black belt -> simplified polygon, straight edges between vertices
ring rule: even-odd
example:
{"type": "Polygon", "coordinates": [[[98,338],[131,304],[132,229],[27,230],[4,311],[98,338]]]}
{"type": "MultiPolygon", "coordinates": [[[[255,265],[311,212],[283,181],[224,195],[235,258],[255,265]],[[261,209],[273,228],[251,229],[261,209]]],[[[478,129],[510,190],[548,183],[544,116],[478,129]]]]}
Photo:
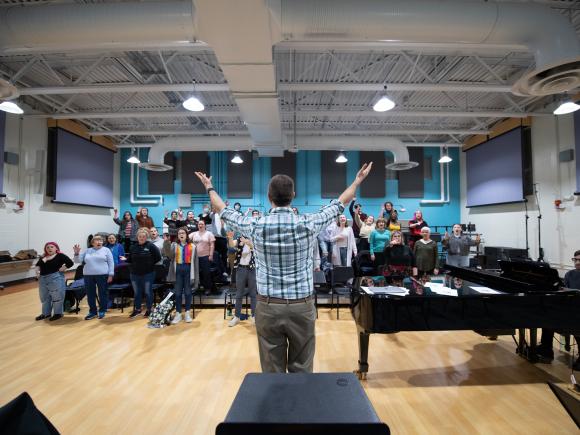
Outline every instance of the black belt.
{"type": "Polygon", "coordinates": [[[258,294],[257,296],[257,300],[263,302],[275,304],[291,304],[304,303],[308,302],[313,299],[312,294],[304,298],[293,299],[289,299],[273,297],[265,296],[258,294]]]}

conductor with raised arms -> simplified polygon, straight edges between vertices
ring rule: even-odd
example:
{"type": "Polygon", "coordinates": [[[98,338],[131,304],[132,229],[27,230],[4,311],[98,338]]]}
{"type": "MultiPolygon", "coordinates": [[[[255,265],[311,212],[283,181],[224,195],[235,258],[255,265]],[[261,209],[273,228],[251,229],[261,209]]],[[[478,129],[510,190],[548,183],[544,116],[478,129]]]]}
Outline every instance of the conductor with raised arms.
{"type": "Polygon", "coordinates": [[[255,320],[258,339],[261,366],[263,372],[312,372],[315,349],[315,326],[316,312],[313,295],[313,250],[318,233],[336,219],[355,196],[356,190],[372,169],[372,162],[362,166],[351,185],[336,199],[315,213],[298,215],[292,211],[291,202],[295,196],[293,179],[285,175],[276,175],[271,178],[268,187],[268,198],[272,207],[270,213],[261,217],[248,217],[229,207],[224,202],[213,187],[212,177],[197,171],[197,176],[203,184],[210,198],[212,207],[220,214],[222,219],[231,229],[252,240],[254,244],[258,297],[255,320]]]}

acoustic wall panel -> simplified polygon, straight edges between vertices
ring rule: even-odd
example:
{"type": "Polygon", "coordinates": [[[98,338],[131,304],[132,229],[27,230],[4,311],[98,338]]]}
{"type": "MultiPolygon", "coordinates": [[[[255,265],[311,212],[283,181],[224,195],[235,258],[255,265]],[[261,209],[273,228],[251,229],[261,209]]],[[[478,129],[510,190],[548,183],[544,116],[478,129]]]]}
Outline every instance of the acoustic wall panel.
{"type": "Polygon", "coordinates": [[[285,152],[283,157],[271,157],[271,176],[279,174],[283,174],[288,176],[294,180],[295,190],[297,194],[296,177],[296,153],[285,152]]]}
{"type": "Polygon", "coordinates": [[[232,152],[228,153],[227,193],[228,198],[253,198],[253,158],[251,153],[247,151],[243,152],[237,152],[243,160],[243,163],[239,164],[232,163],[231,160],[236,153],[232,152]]]}
{"type": "Polygon", "coordinates": [[[320,172],[321,178],[321,198],[336,198],[343,192],[346,187],[346,163],[336,163],[336,158],[339,152],[333,151],[321,151],[321,168],[320,172]]]}
{"type": "Polygon", "coordinates": [[[210,164],[208,152],[189,151],[181,153],[181,193],[196,194],[205,194],[205,189],[193,172],[199,171],[208,174],[210,173],[210,164]]]}
{"type": "Polygon", "coordinates": [[[415,147],[409,147],[409,156],[411,161],[419,162],[419,166],[408,170],[398,171],[398,184],[399,198],[424,198],[424,152],[423,148],[415,147]]]}
{"type": "Polygon", "coordinates": [[[361,151],[359,154],[360,166],[365,163],[373,162],[373,169],[370,173],[365,181],[360,187],[360,196],[364,198],[384,198],[386,195],[386,177],[385,170],[386,160],[384,151],[361,151]]]}
{"type": "Polygon", "coordinates": [[[168,152],[164,158],[164,163],[172,166],[174,169],[167,171],[147,171],[148,181],[148,194],[174,194],[175,166],[175,156],[173,152],[168,152]]]}

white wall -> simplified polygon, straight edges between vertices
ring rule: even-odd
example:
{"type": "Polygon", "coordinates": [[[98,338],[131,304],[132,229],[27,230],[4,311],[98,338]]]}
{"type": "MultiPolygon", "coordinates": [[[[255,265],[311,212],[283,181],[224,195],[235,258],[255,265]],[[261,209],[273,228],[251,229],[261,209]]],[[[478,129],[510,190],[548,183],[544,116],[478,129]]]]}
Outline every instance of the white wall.
{"type": "MultiPolygon", "coordinates": [[[[578,197],[563,202],[564,210],[557,210],[554,205],[554,200],[570,197],[576,189],[575,172],[575,162],[559,163],[559,151],[575,148],[573,119],[572,115],[555,117],[538,117],[533,119],[532,128],[533,181],[538,184],[539,203],[542,215],[541,226],[541,238],[546,260],[555,267],[564,270],[573,268],[570,261],[574,251],[580,249],[580,201],[578,197]]],[[[477,231],[482,233],[483,242],[489,246],[502,246],[525,248],[525,213],[523,204],[515,204],[466,208],[465,153],[461,153],[461,221],[476,223],[477,231]]],[[[534,259],[538,259],[538,207],[534,197],[528,198],[529,222],[529,236],[530,256],[534,259]]]]}
{"type": "MultiPolygon", "coordinates": [[[[24,201],[24,211],[14,211],[15,204],[7,203],[0,199],[0,250],[9,250],[12,255],[22,249],[34,249],[41,254],[45,241],[57,241],[63,252],[72,257],[73,252],[72,247],[76,242],[85,247],[88,234],[100,231],[118,231],[118,226],[112,222],[112,211],[95,207],[54,204],[44,195],[46,182],[46,156],[48,131],[45,120],[22,118],[7,113],[5,151],[17,153],[20,157],[18,166],[5,164],[4,169],[4,193],[13,198],[24,201]],[[34,172],[26,161],[36,156],[36,150],[42,150],[43,161],[41,165],[42,172],[34,172]]],[[[114,189],[114,204],[118,208],[119,198],[119,173],[118,154],[115,158],[114,189]]],[[[23,277],[23,275],[0,277],[0,282],[4,282],[23,277]]]]}

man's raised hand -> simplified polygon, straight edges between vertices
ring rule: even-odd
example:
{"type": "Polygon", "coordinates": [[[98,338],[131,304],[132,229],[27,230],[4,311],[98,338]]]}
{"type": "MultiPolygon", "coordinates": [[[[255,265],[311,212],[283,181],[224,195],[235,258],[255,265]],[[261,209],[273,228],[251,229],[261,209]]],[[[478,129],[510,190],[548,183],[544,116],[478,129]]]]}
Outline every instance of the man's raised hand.
{"type": "Polygon", "coordinates": [[[195,174],[204,186],[206,190],[213,187],[212,182],[212,177],[210,176],[208,177],[205,173],[199,172],[196,171],[195,174]]]}
{"type": "Polygon", "coordinates": [[[371,170],[373,163],[374,162],[369,162],[371,163],[365,163],[358,172],[354,181],[358,184],[362,183],[363,180],[367,177],[371,170]]]}

